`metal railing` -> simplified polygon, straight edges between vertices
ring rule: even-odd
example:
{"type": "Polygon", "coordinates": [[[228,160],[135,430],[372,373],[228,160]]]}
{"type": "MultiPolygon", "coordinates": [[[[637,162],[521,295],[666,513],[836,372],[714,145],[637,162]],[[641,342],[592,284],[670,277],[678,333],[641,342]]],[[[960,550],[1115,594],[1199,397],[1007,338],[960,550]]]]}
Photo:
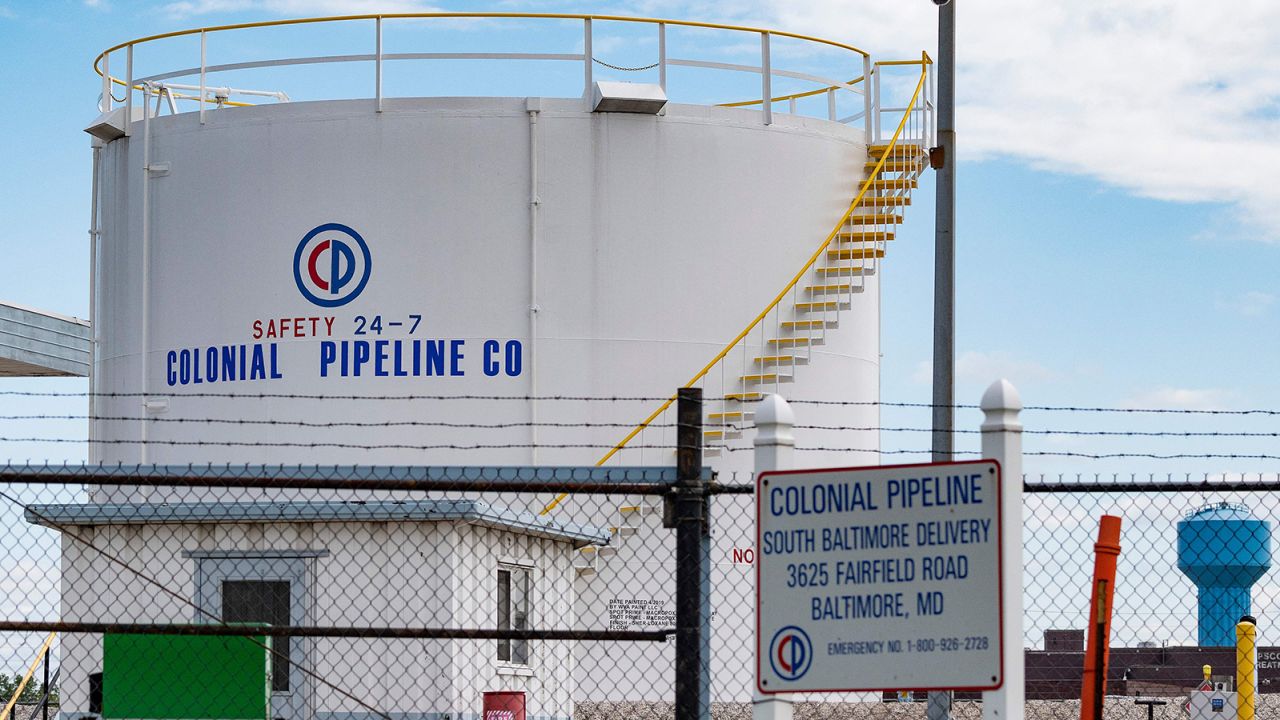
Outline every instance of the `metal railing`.
{"type": "Polygon", "coordinates": [[[248,69],[340,63],[372,63],[371,92],[377,113],[383,110],[384,65],[391,61],[434,61],[443,60],[560,61],[581,63],[583,72],[583,96],[590,98],[597,59],[592,52],[595,30],[592,23],[627,23],[652,25],[657,33],[656,69],[660,86],[668,92],[668,69],[674,66],[760,74],[762,98],[773,98],[768,104],[759,100],[725,104],[734,107],[760,106],[762,123],[771,124],[774,102],[787,102],[790,113],[797,112],[796,100],[824,93],[828,95],[826,118],[838,122],[836,94],[842,91],[863,96],[862,111],[846,118],[847,123],[862,118],[868,132],[871,128],[872,107],[863,79],[872,74],[870,54],[854,46],[832,40],[782,31],[715,23],[626,16],[553,13],[393,13],[293,19],[206,27],[159,34],[120,43],[102,52],[94,61],[94,70],[103,78],[99,109],[110,112],[115,102],[122,102],[131,114],[135,95],[141,91],[144,100],[167,93],[169,99],[198,101],[202,123],[207,104],[236,105],[230,95],[269,95],[281,100],[288,98],[271,91],[248,91],[225,87],[213,88],[208,75],[248,69]],[[387,21],[409,21],[428,19],[579,21],[582,25],[582,53],[486,52],[385,52],[383,38],[387,21]],[[208,40],[211,35],[244,29],[359,22],[370,23],[372,53],[279,58],[220,64],[208,64],[208,40]],[[669,57],[667,51],[668,27],[731,31],[759,37],[760,55],[759,65],[721,62],[704,59],[669,57]],[[860,66],[861,76],[847,82],[830,77],[775,67],[772,61],[773,37],[788,38],[849,52],[860,66]],[[135,51],[158,41],[183,37],[199,37],[199,61],[195,65],[139,77],[134,74],[135,51]],[[773,88],[776,77],[818,84],[818,89],[774,98],[773,88]],[[123,78],[111,74],[112,59],[123,50],[127,69],[123,78]],[[114,85],[126,88],[125,98],[118,101],[111,95],[114,85]],[[198,78],[198,83],[172,84],[174,78],[198,78]],[[172,89],[191,89],[196,95],[172,93],[172,89]]]}

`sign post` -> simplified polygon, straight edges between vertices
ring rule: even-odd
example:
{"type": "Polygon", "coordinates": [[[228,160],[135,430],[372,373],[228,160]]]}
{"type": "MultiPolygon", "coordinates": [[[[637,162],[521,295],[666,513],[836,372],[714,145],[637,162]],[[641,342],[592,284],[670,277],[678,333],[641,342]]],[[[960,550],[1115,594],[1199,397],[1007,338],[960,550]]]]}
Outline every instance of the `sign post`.
{"type": "Polygon", "coordinates": [[[1004,642],[1003,632],[1002,552],[1004,512],[1018,518],[1021,508],[1003,509],[1000,463],[992,459],[973,462],[820,470],[766,472],[757,476],[757,688],[761,693],[917,689],[995,690],[1004,682],[1004,642]]]}

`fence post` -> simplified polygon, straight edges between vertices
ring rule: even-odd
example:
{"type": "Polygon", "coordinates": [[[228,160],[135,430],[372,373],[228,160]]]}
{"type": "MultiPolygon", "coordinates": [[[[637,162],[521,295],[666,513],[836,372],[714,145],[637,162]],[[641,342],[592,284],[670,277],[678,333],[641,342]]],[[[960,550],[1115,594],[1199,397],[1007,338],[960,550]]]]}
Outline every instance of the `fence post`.
{"type": "MultiPolygon", "coordinates": [[[[792,469],[795,440],[793,432],[794,415],[785,399],[774,393],[763,398],[756,409],[755,422],[757,432],[754,442],[754,461],[756,473],[792,469]]],[[[793,720],[793,708],[790,694],[763,694],[753,688],[753,720],[793,720]]]]}
{"type": "Polygon", "coordinates": [[[710,603],[709,520],[706,482],[702,476],[702,388],[679,388],[677,403],[677,472],[675,517],[676,533],[676,611],[675,716],[680,720],[710,720],[710,603]]]}
{"type": "Polygon", "coordinates": [[[983,693],[982,720],[1021,720],[1024,716],[1025,681],[1023,644],[1022,509],[1023,480],[1022,473],[1022,426],[1019,416],[1022,405],[1018,391],[1011,383],[1002,379],[993,383],[983,394],[980,405],[985,417],[981,427],[983,458],[998,460],[1001,466],[1002,480],[1001,500],[1003,511],[1001,531],[1003,571],[1002,585],[1003,627],[1003,683],[1000,689],[983,693]]]}

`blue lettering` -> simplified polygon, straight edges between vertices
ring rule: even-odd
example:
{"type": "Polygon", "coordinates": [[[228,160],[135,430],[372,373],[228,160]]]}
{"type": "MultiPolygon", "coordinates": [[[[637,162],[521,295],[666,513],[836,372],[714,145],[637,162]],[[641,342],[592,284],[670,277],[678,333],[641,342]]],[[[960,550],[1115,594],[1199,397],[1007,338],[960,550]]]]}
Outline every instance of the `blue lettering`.
{"type": "Polygon", "coordinates": [[[444,375],[445,340],[426,340],[426,354],[425,363],[427,376],[438,375],[444,375]]]}
{"type": "Polygon", "coordinates": [[[222,370],[222,375],[225,380],[230,380],[239,379],[235,372],[236,366],[236,357],[235,346],[221,346],[222,370]]]}
{"type": "Polygon", "coordinates": [[[253,348],[249,378],[250,380],[265,379],[266,377],[265,361],[261,345],[254,344],[253,348]]]}
{"type": "Polygon", "coordinates": [[[168,386],[174,386],[177,382],[177,375],[174,366],[177,360],[177,354],[173,351],[169,351],[166,356],[166,381],[168,386]]]}
{"type": "Polygon", "coordinates": [[[385,364],[388,358],[388,349],[389,341],[385,340],[377,340],[375,343],[375,376],[382,377],[390,375],[385,368],[385,364]]]}
{"type": "Polygon", "coordinates": [[[393,372],[396,377],[405,377],[408,373],[403,369],[402,362],[402,342],[397,342],[394,346],[394,353],[393,372]]]}
{"type": "Polygon", "coordinates": [[[218,365],[219,359],[218,348],[211,347],[206,350],[206,362],[205,373],[207,382],[212,383],[217,382],[218,378],[218,365]]]}
{"type": "Polygon", "coordinates": [[[461,366],[461,360],[465,357],[461,351],[465,341],[461,340],[452,340],[451,345],[450,376],[462,376],[465,374],[461,366]]]}
{"type": "Polygon", "coordinates": [[[489,340],[484,343],[484,350],[483,371],[486,376],[492,377],[498,375],[501,370],[500,362],[493,359],[493,355],[497,353],[500,349],[500,344],[495,340],[489,340]]]}
{"type": "Polygon", "coordinates": [[[270,343],[270,355],[271,379],[280,379],[283,377],[278,368],[277,347],[277,343],[270,343]]]}
{"type": "Polygon", "coordinates": [[[322,341],[320,351],[320,377],[328,377],[329,366],[335,361],[337,352],[336,344],[332,341],[322,341]]]}
{"type": "Polygon", "coordinates": [[[358,378],[361,374],[361,366],[368,363],[370,356],[370,347],[367,341],[355,341],[353,344],[353,370],[352,375],[358,378]]]}
{"type": "Polygon", "coordinates": [[[522,371],[522,346],[520,342],[516,340],[511,340],[506,343],[506,353],[505,362],[507,375],[513,377],[519,376],[522,371]]]}

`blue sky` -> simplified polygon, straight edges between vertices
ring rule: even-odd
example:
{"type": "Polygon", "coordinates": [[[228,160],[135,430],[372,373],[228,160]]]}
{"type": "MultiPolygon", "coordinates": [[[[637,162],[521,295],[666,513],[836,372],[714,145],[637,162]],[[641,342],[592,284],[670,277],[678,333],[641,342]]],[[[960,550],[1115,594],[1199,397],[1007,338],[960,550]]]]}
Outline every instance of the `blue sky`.
{"type": "MultiPolygon", "coordinates": [[[[1280,155],[1276,132],[1280,69],[1270,52],[1280,34],[1280,16],[1265,3],[1233,3],[1232,38],[1203,37],[1202,29],[1227,18],[1219,8],[1143,0],[1118,9],[1107,3],[990,1],[960,7],[957,400],[974,403],[990,380],[1003,375],[1018,385],[1027,404],[1205,409],[1280,408],[1277,270],[1280,265],[1280,191],[1270,177],[1280,155]]],[[[1,243],[0,298],[77,316],[87,316],[87,239],[90,157],[83,128],[92,117],[99,85],[88,65],[99,50],[126,39],[180,28],[285,17],[383,10],[472,10],[589,11],[756,24],[832,37],[864,47],[880,58],[911,57],[935,45],[935,9],[930,2],[678,3],[661,0],[586,4],[554,2],[437,3],[340,0],[35,1],[0,0],[0,82],[9,92],[0,121],[5,150],[0,168],[0,215],[8,231],[1,243]]],[[[884,401],[927,402],[931,334],[932,176],[928,174],[885,268],[884,401]]],[[[1028,428],[1280,432],[1280,418],[1110,416],[1027,412],[1028,428]]],[[[1213,439],[1030,437],[1028,450],[1280,454],[1275,438],[1213,439]]],[[[1030,472],[1274,473],[1277,461],[1096,461],[1028,457],[1030,472]]],[[[621,35],[597,44],[596,55],[622,65],[651,62],[651,39],[636,43],[621,35]]],[[[0,458],[79,459],[80,446],[0,444],[0,458]]],[[[81,400],[5,398],[0,407],[13,412],[80,413],[81,400]]],[[[84,390],[79,380],[8,381],[4,390],[84,390]]],[[[885,425],[924,427],[926,411],[886,411],[885,425]]],[[[888,433],[884,448],[926,448],[924,433],[888,433]]],[[[77,436],[80,425],[29,425],[22,434],[77,436]]],[[[794,67],[821,68],[826,60],[794,49],[780,53],[794,67]]],[[[334,32],[325,41],[361,53],[365,35],[334,32]]],[[[474,25],[437,41],[464,44],[477,36],[474,25]]],[[[573,53],[573,32],[546,37],[573,53]]],[[[976,428],[977,412],[960,412],[961,427],[976,428]]],[[[361,79],[339,73],[331,93],[361,79]]],[[[708,98],[738,89],[705,87],[708,98]]],[[[976,447],[976,438],[960,437],[958,447],[976,447]]],[[[529,38],[515,27],[502,38],[529,38]]],[[[742,51],[725,41],[724,56],[742,51]]],[[[226,46],[224,58],[244,49],[226,46]]],[[[9,422],[0,435],[17,434],[9,422]]]]}

